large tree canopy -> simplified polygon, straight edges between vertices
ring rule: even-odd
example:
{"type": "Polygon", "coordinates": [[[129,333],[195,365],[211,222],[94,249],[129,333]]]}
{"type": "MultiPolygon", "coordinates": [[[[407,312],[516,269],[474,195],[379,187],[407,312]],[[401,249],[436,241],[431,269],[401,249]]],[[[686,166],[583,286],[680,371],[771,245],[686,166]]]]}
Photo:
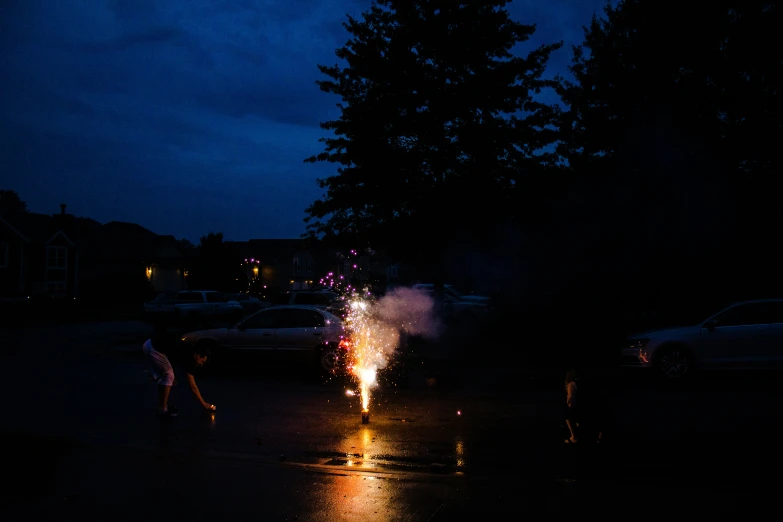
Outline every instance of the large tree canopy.
{"type": "Polygon", "coordinates": [[[21,212],[27,212],[27,206],[25,201],[21,200],[20,196],[14,190],[0,190],[0,214],[7,214],[21,212]]]}
{"type": "Polygon", "coordinates": [[[622,0],[605,8],[603,17],[595,16],[585,31],[585,43],[574,48],[573,82],[564,82],[561,95],[565,105],[561,122],[562,141],[559,149],[570,165],[572,181],[587,202],[578,219],[590,216],[605,238],[601,248],[611,248],[627,267],[647,267],[646,276],[654,287],[658,281],[670,281],[670,289],[685,281],[694,289],[694,280],[711,287],[711,272],[727,286],[727,274],[752,267],[755,274],[765,262],[778,263],[768,238],[780,227],[783,207],[776,201],[781,158],[776,146],[783,138],[781,99],[783,48],[776,40],[783,10],[774,2],[725,0],[700,4],[698,9],[689,9],[671,0],[622,0]]]}
{"type": "MultiPolygon", "coordinates": [[[[775,146],[783,137],[783,120],[781,112],[781,84],[783,69],[783,48],[777,42],[776,27],[780,27],[782,9],[770,1],[723,1],[706,3],[698,9],[685,9],[673,0],[622,0],[614,6],[607,5],[604,18],[595,17],[585,31],[585,43],[575,48],[571,71],[577,81],[565,83],[561,95],[567,107],[562,122],[563,141],[560,150],[577,174],[594,186],[626,187],[627,200],[638,206],[643,200],[673,209],[675,201],[663,202],[663,197],[676,198],[683,195],[682,185],[689,179],[703,188],[712,184],[722,187],[722,194],[734,194],[743,216],[747,214],[749,198],[757,201],[749,207],[771,208],[769,204],[758,206],[758,199],[774,185],[782,163],[775,146]]],[[[675,221],[681,225],[686,216],[679,215],[675,221]]]]}
{"type": "Polygon", "coordinates": [[[536,27],[512,21],[501,0],[458,2],[448,0],[377,0],[360,20],[350,17],[344,25],[351,37],[335,54],[345,65],[319,66],[320,71],[330,79],[317,82],[322,90],[340,96],[340,118],[321,125],[334,136],[322,139],[325,151],[306,160],[336,163],[337,173],[318,181],[326,194],[307,209],[310,234],[318,236],[346,236],[355,243],[397,246],[424,231],[433,240],[460,227],[472,227],[509,216],[520,202],[527,181],[539,179],[557,162],[551,146],[556,139],[556,110],[535,100],[534,95],[555,82],[541,78],[550,53],[561,44],[543,45],[521,58],[512,53],[516,45],[529,39],[536,27]]]}

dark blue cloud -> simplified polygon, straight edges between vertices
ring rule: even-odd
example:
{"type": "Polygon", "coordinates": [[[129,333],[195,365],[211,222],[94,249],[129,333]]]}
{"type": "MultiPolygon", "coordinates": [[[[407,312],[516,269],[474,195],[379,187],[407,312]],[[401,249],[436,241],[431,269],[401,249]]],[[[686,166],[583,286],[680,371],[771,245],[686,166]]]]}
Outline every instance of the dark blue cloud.
{"type": "MultiPolygon", "coordinates": [[[[336,99],[320,92],[314,82],[320,78],[317,63],[335,64],[334,50],[347,40],[342,24],[348,14],[359,16],[371,3],[367,0],[234,0],[52,2],[45,0],[3,2],[0,18],[0,187],[18,191],[34,212],[56,212],[63,201],[71,212],[103,220],[135,221],[159,233],[170,233],[193,240],[209,231],[220,231],[232,239],[296,237],[304,230],[304,208],[322,194],[314,180],[333,172],[330,165],[305,165],[302,159],[321,150],[319,122],[337,117],[336,99]]],[[[570,59],[570,46],[582,40],[582,27],[603,1],[554,0],[548,3],[518,0],[508,5],[513,17],[524,23],[538,23],[538,32],[525,48],[564,39],[567,47],[554,54],[550,73],[563,72],[570,59]]]]}

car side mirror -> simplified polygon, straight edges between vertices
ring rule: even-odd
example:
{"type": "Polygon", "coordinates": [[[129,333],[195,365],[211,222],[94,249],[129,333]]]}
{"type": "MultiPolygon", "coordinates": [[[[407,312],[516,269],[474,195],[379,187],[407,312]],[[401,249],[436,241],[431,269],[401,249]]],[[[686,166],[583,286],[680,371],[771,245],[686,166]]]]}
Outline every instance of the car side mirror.
{"type": "Polygon", "coordinates": [[[711,320],[706,322],[704,326],[707,330],[712,331],[714,331],[717,325],[718,325],[718,321],[716,320],[711,320]]]}

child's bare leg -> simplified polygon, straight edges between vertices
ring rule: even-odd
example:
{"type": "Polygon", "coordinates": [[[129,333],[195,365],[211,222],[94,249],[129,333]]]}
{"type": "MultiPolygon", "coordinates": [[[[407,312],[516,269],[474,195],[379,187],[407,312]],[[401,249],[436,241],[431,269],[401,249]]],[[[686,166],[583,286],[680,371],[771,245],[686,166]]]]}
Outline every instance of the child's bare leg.
{"type": "Polygon", "coordinates": [[[168,408],[168,399],[170,394],[171,388],[170,386],[160,385],[158,387],[158,410],[161,412],[166,412],[168,408]]]}
{"type": "Polygon", "coordinates": [[[577,440],[576,434],[573,421],[567,418],[566,423],[567,425],[571,434],[570,440],[575,443],[577,440]]]}

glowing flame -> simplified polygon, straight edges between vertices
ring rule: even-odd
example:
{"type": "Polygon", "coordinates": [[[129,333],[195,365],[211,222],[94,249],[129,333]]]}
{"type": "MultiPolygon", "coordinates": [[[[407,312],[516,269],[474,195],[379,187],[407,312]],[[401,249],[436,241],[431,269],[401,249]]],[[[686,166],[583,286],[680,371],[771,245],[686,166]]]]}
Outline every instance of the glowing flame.
{"type": "Polygon", "coordinates": [[[377,367],[372,365],[368,367],[358,367],[357,370],[360,382],[360,392],[362,403],[362,408],[365,412],[369,410],[370,398],[370,389],[375,386],[377,382],[377,367]]]}

